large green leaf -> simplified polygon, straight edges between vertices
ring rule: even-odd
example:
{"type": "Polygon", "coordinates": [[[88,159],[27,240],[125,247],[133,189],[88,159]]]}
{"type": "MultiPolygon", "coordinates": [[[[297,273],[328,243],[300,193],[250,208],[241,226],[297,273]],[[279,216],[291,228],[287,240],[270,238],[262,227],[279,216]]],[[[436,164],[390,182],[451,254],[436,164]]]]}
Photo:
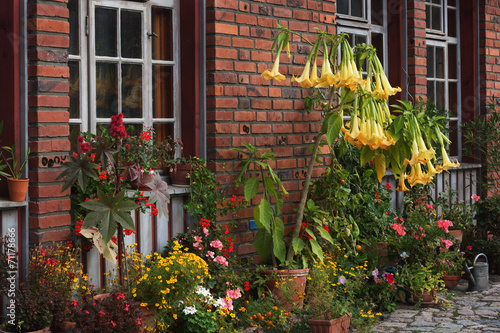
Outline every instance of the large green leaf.
{"type": "Polygon", "coordinates": [[[258,254],[264,263],[269,263],[269,262],[271,258],[272,250],[272,238],[270,234],[264,229],[259,229],[255,236],[254,241],[254,245],[258,254]]]}
{"type": "Polygon", "coordinates": [[[379,182],[382,182],[382,178],[384,177],[386,170],[386,160],[384,154],[383,155],[382,153],[375,156],[375,160],[374,161],[377,174],[377,179],[378,177],[379,182]]]}
{"type": "Polygon", "coordinates": [[[329,233],[329,232],[324,229],[323,227],[319,226],[318,225],[317,229],[322,238],[326,239],[328,241],[332,244],[334,244],[334,240],[333,239],[329,233]]]}
{"type": "Polygon", "coordinates": [[[286,254],[286,246],[284,240],[284,225],[282,220],[278,217],[276,217],[274,221],[274,225],[272,237],[273,239],[273,250],[275,257],[279,259],[282,264],[285,260],[286,254]]]}
{"type": "Polygon", "coordinates": [[[317,255],[320,261],[323,261],[323,252],[321,247],[316,240],[312,239],[310,239],[311,249],[313,253],[317,255]]]}
{"type": "Polygon", "coordinates": [[[133,220],[129,213],[139,207],[139,205],[125,197],[125,191],[123,190],[115,195],[112,190],[106,195],[102,190],[98,189],[97,191],[98,199],[79,204],[90,211],[85,218],[82,228],[88,228],[99,225],[99,229],[103,239],[104,243],[108,243],[116,232],[119,223],[125,228],[134,230],[135,229],[133,220]]]}
{"type": "Polygon", "coordinates": [[[326,136],[329,146],[332,146],[334,142],[339,136],[340,131],[342,127],[343,118],[338,115],[333,115],[328,121],[328,128],[326,134],[326,136]]]}
{"type": "Polygon", "coordinates": [[[249,202],[257,195],[259,187],[259,181],[258,177],[252,177],[247,180],[244,186],[244,193],[245,199],[248,203],[249,202]]]}
{"type": "Polygon", "coordinates": [[[80,188],[85,192],[87,183],[86,178],[89,177],[96,180],[99,179],[96,173],[97,168],[99,165],[92,163],[90,158],[81,158],[81,154],[76,156],[69,156],[69,161],[63,164],[62,166],[64,169],[58,176],[56,179],[65,179],[62,188],[62,192],[69,188],[74,184],[77,183],[80,188]]]}
{"type": "Polygon", "coordinates": [[[271,233],[272,211],[269,203],[266,199],[262,198],[260,203],[254,209],[254,216],[255,222],[259,228],[260,229],[264,229],[269,233],[271,233]]]}
{"type": "Polygon", "coordinates": [[[301,252],[305,245],[305,242],[300,238],[293,238],[292,244],[295,254],[297,254],[301,252]]]}
{"type": "Polygon", "coordinates": [[[368,162],[373,159],[373,158],[375,155],[375,151],[370,149],[369,146],[365,145],[361,150],[360,155],[360,165],[363,166],[368,162]]]}

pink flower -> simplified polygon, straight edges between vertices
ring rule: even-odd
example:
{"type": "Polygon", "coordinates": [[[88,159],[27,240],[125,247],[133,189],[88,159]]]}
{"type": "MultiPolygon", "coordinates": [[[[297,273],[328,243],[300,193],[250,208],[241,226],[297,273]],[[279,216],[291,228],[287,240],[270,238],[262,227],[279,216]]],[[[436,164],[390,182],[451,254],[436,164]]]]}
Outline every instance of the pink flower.
{"type": "Polygon", "coordinates": [[[116,322],[115,324],[111,319],[111,323],[113,326],[114,328],[116,326],[116,322]]]}
{"type": "Polygon", "coordinates": [[[224,304],[221,308],[230,310],[231,312],[233,309],[232,299],[228,297],[227,297],[223,299],[224,303],[224,304]]]}
{"type": "Polygon", "coordinates": [[[453,223],[451,221],[447,220],[440,220],[436,222],[438,223],[438,227],[442,229],[447,233],[449,232],[448,228],[451,226],[453,226],[453,223]]]}
{"type": "Polygon", "coordinates": [[[211,251],[207,251],[207,255],[205,256],[211,256],[209,257],[214,258],[214,255],[215,253],[211,251]]]}
{"type": "Polygon", "coordinates": [[[211,242],[210,245],[211,246],[218,249],[218,250],[222,250],[223,246],[223,243],[219,240],[215,240],[211,242]]]}
{"type": "Polygon", "coordinates": [[[444,239],[440,238],[442,243],[443,243],[446,249],[447,249],[451,246],[454,245],[452,244],[454,243],[449,240],[444,239]]]}
{"type": "Polygon", "coordinates": [[[72,305],[76,307],[78,304],[79,303],[75,300],[72,300],[71,302],[71,306],[72,305]]]}
{"type": "Polygon", "coordinates": [[[467,250],[471,251],[472,250],[472,246],[468,245],[470,246],[467,246],[467,250]]]}
{"type": "Polygon", "coordinates": [[[426,204],[426,208],[429,210],[433,210],[433,205],[429,204],[426,204]]]}
{"type": "Polygon", "coordinates": [[[194,236],[194,240],[197,242],[202,242],[202,237],[200,236],[194,236]]]}
{"type": "Polygon", "coordinates": [[[207,228],[205,226],[202,230],[206,237],[207,235],[208,237],[209,232],[207,228]]]}
{"type": "Polygon", "coordinates": [[[234,290],[226,290],[226,296],[232,299],[237,299],[241,297],[242,296],[239,288],[238,288],[234,290]]]}
{"type": "Polygon", "coordinates": [[[143,324],[142,323],[141,320],[142,319],[138,317],[136,320],[136,324],[139,325],[143,324]]]}
{"type": "Polygon", "coordinates": [[[124,310],[127,311],[129,310],[129,304],[126,304],[124,310]]]}
{"type": "Polygon", "coordinates": [[[470,197],[476,202],[480,200],[480,196],[479,196],[475,194],[474,194],[470,197]]]}
{"type": "Polygon", "coordinates": [[[405,227],[400,224],[395,223],[390,226],[393,230],[395,230],[399,236],[404,236],[406,234],[405,229],[405,227]]]}
{"type": "Polygon", "coordinates": [[[226,267],[228,266],[228,262],[226,258],[222,256],[218,256],[213,260],[216,262],[226,267]]]}

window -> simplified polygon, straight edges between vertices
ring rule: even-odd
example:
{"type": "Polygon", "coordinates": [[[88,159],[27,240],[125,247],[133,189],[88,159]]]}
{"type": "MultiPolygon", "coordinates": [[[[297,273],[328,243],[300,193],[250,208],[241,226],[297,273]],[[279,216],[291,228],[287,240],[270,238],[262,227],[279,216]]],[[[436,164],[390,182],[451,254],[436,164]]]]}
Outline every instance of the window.
{"type": "Polygon", "coordinates": [[[107,126],[112,115],[122,112],[126,126],[131,125],[141,131],[144,126],[153,126],[160,141],[168,135],[180,138],[180,96],[179,73],[178,0],[152,0],[145,3],[129,1],[105,0],[69,0],[68,6],[70,13],[70,38],[69,57],[70,79],[70,124],[73,131],[91,131],[95,133],[100,125],[107,126]]]}
{"type": "Polygon", "coordinates": [[[337,3],[337,10],[339,14],[345,14],[337,16],[337,25],[338,33],[344,32],[350,35],[349,43],[353,46],[356,44],[363,43],[371,44],[376,48],[378,56],[383,64],[385,69],[387,68],[387,61],[386,57],[387,51],[387,29],[386,6],[386,1],[380,0],[373,0],[369,1],[363,0],[356,1],[340,0],[337,3]]]}
{"type": "Polygon", "coordinates": [[[450,136],[452,143],[450,147],[450,154],[461,159],[461,138],[460,133],[461,111],[461,103],[460,70],[459,66],[460,60],[460,54],[459,31],[458,27],[459,21],[459,7],[455,0],[434,0],[426,3],[427,19],[426,18],[427,32],[427,95],[429,100],[435,103],[438,108],[444,108],[450,112],[450,116],[449,123],[451,131],[450,136]]]}

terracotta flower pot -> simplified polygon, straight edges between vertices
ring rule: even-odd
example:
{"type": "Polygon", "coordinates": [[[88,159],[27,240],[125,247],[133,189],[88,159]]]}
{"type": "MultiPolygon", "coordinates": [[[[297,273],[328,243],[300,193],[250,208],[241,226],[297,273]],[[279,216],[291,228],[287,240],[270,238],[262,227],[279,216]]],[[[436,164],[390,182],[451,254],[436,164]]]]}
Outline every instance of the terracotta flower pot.
{"type": "Polygon", "coordinates": [[[155,310],[148,307],[141,306],[140,309],[142,313],[141,321],[141,325],[140,332],[150,332],[153,328],[153,332],[156,327],[155,312],[153,311],[155,310]]]}
{"type": "Polygon", "coordinates": [[[309,276],[309,269],[297,269],[295,270],[266,270],[265,274],[269,276],[277,275],[277,280],[271,280],[266,283],[266,285],[273,294],[277,296],[278,300],[282,303],[284,308],[289,311],[295,308],[303,308],[303,297],[305,290],[308,274],[309,276]],[[289,295],[292,297],[285,297],[289,295]]]}
{"type": "Polygon", "coordinates": [[[29,182],[29,179],[21,179],[7,178],[7,182],[9,193],[9,197],[11,201],[17,202],[21,202],[25,201],[26,197],[27,190],[29,182]]]}
{"type": "Polygon", "coordinates": [[[348,332],[352,315],[351,313],[348,314],[341,317],[330,320],[309,319],[308,322],[312,333],[346,333],[348,332]]]}
{"type": "Polygon", "coordinates": [[[178,186],[184,186],[186,187],[190,185],[189,179],[187,178],[186,178],[188,174],[191,170],[191,165],[189,164],[177,164],[176,166],[176,170],[171,172],[171,176],[172,184],[178,186]]]}
{"type": "Polygon", "coordinates": [[[137,180],[132,183],[132,187],[138,189],[142,191],[147,191],[151,190],[151,188],[145,184],[152,182],[153,178],[154,175],[152,175],[148,172],[145,172],[141,174],[141,175],[137,180]]]}
{"type": "Polygon", "coordinates": [[[416,304],[421,300],[421,306],[425,307],[429,307],[434,306],[438,303],[437,294],[437,289],[430,290],[432,291],[414,292],[412,289],[410,292],[410,299],[411,303],[416,304]]]}
{"type": "Polygon", "coordinates": [[[452,289],[456,287],[460,281],[461,280],[461,276],[457,275],[446,275],[442,277],[443,282],[444,281],[446,289],[452,289]]]}
{"type": "Polygon", "coordinates": [[[461,243],[463,239],[463,231],[461,230],[449,230],[449,235],[453,237],[457,242],[461,243]]]}

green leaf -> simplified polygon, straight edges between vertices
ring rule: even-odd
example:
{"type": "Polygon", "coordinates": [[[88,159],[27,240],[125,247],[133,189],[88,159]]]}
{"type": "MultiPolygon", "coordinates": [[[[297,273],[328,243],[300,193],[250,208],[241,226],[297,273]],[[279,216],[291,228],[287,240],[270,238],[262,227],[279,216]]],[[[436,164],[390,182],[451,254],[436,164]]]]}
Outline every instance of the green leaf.
{"type": "Polygon", "coordinates": [[[323,252],[321,247],[316,240],[312,239],[308,240],[310,241],[312,252],[317,255],[320,261],[323,261],[323,252]]]}
{"type": "Polygon", "coordinates": [[[273,250],[275,257],[279,259],[281,261],[279,262],[284,262],[286,257],[286,246],[284,240],[284,225],[282,221],[279,217],[276,217],[274,221],[273,236],[272,234],[273,242],[273,250]]]}
{"type": "Polygon", "coordinates": [[[375,160],[374,161],[377,174],[377,179],[378,177],[379,182],[382,182],[382,178],[384,177],[386,169],[386,160],[384,154],[379,154],[375,156],[375,160]]]}
{"type": "Polygon", "coordinates": [[[328,128],[326,134],[327,141],[330,147],[331,146],[332,146],[334,142],[334,140],[338,138],[339,136],[342,125],[343,119],[338,115],[334,115],[329,119],[328,124],[328,128]]]}
{"type": "Polygon", "coordinates": [[[259,229],[264,229],[268,232],[271,233],[272,212],[271,207],[269,203],[266,199],[262,198],[260,203],[254,209],[254,215],[255,221],[259,229]]]}
{"type": "Polygon", "coordinates": [[[322,238],[326,239],[326,240],[332,244],[334,244],[334,240],[333,239],[329,233],[329,232],[325,230],[322,226],[318,226],[317,229],[322,238]]]}
{"type": "Polygon", "coordinates": [[[361,150],[360,156],[361,166],[363,166],[368,162],[372,160],[375,155],[375,151],[370,149],[368,145],[367,147],[365,144],[361,150]]]}
{"type": "Polygon", "coordinates": [[[254,245],[258,254],[264,263],[268,263],[270,261],[273,248],[272,243],[273,245],[271,234],[264,229],[259,229],[255,236],[254,241],[254,245]]]}
{"type": "Polygon", "coordinates": [[[316,237],[311,229],[307,228],[304,228],[304,230],[312,239],[316,240],[316,237]]]}
{"type": "Polygon", "coordinates": [[[300,253],[303,249],[305,245],[305,242],[300,238],[294,238],[292,242],[293,249],[295,253],[296,254],[300,253]]]}
{"type": "Polygon", "coordinates": [[[91,162],[91,159],[87,158],[81,158],[81,154],[76,156],[69,156],[69,161],[63,164],[62,166],[64,169],[58,176],[56,179],[65,179],[62,188],[62,192],[71,187],[72,185],[77,183],[80,188],[84,191],[86,190],[87,180],[88,177],[95,180],[99,180],[95,170],[100,166],[91,162]]]}
{"type": "Polygon", "coordinates": [[[258,177],[252,177],[247,180],[244,187],[244,193],[245,199],[248,203],[249,202],[257,195],[259,187],[259,181],[258,177]]]}
{"type": "Polygon", "coordinates": [[[274,184],[273,180],[269,177],[264,177],[264,181],[265,189],[268,191],[271,196],[275,196],[276,194],[275,184],[274,184]]]}

